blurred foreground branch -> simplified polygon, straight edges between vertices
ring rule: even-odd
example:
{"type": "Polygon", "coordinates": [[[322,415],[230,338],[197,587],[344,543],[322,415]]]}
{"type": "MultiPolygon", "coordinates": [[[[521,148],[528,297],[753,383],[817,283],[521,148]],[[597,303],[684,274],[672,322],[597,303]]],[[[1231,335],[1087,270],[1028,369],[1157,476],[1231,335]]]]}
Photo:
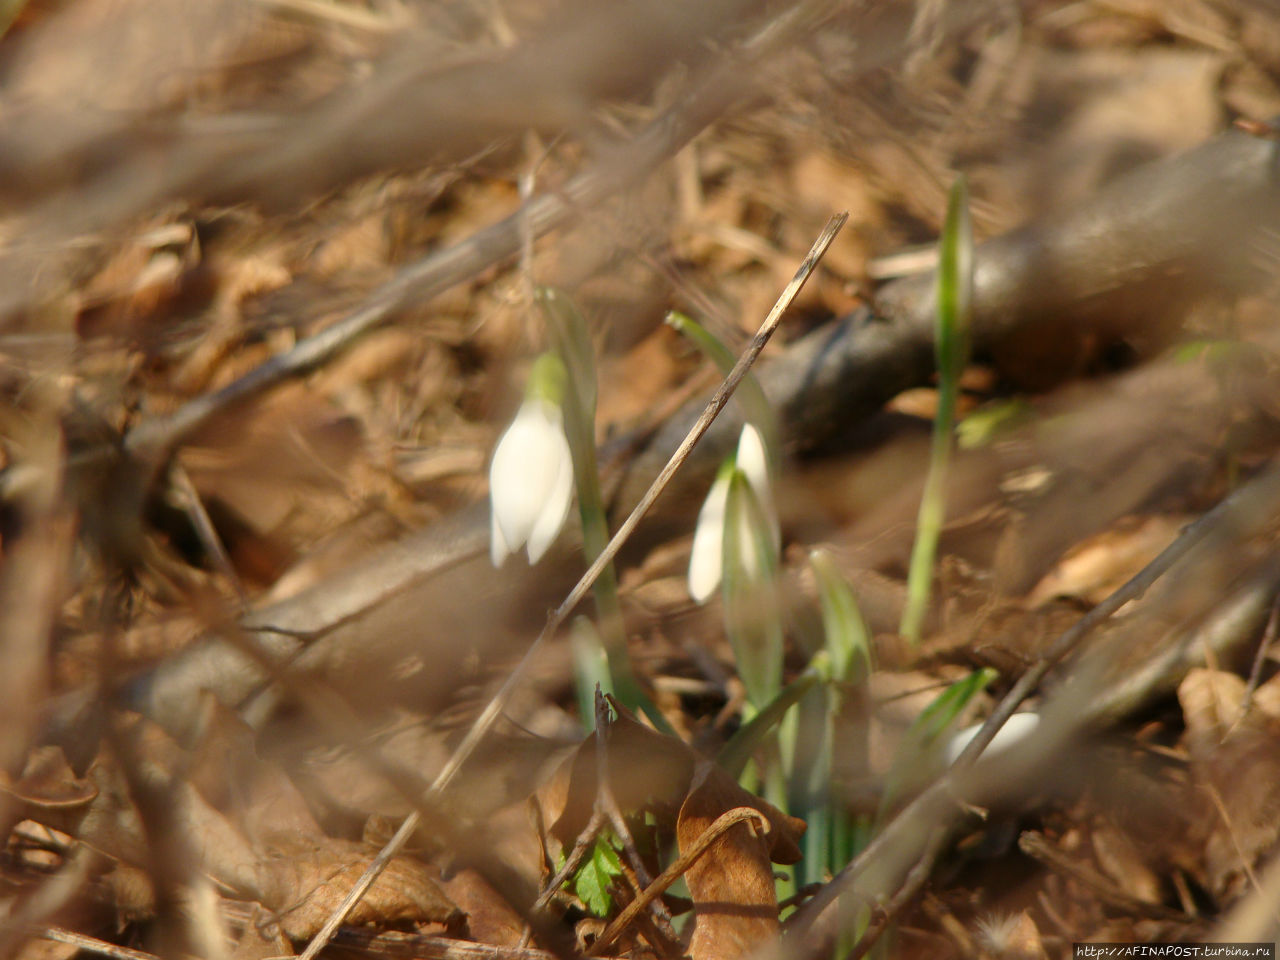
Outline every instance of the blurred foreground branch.
{"type": "MultiPolygon", "coordinates": [[[[843,871],[798,911],[788,929],[785,956],[812,958],[827,956],[850,917],[841,907],[842,898],[851,897],[860,902],[906,904],[923,885],[942,846],[933,839],[935,829],[955,830],[970,811],[997,804],[1008,805],[1040,788],[1051,771],[1061,772],[1068,746],[1083,734],[1135,710],[1155,696],[1167,693],[1193,664],[1227,658],[1262,628],[1280,582],[1280,569],[1272,557],[1242,559],[1243,545],[1273,528],[1280,513],[1280,468],[1275,463],[1196,522],[1147,566],[1058,638],[1031,669],[1023,673],[952,768],[906,807],[843,871]],[[1179,573],[1160,595],[1148,601],[1138,623],[1127,622],[1069,667],[1067,679],[1044,706],[1036,732],[1025,741],[986,762],[978,757],[1019,704],[1044,681],[1049,672],[1122,606],[1141,597],[1177,566],[1179,573]],[[1181,628],[1169,635],[1155,628],[1171,607],[1181,628]],[[1213,572],[1211,585],[1202,584],[1208,570],[1213,572]]],[[[880,924],[868,934],[871,942],[884,926],[880,924]]]]}

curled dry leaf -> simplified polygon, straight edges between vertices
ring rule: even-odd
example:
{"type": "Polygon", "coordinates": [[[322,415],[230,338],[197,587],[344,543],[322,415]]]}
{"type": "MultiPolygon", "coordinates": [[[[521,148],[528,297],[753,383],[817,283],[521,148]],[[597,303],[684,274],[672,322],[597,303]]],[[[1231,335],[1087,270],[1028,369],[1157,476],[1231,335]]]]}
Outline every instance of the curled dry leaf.
{"type": "Polygon", "coordinates": [[[779,932],[777,900],[771,862],[794,863],[800,859],[799,841],[805,824],[749,794],[720,768],[707,761],[699,763],[677,821],[677,837],[681,853],[691,846],[719,815],[737,806],[752,805],[765,814],[771,828],[763,836],[749,820],[731,828],[700,858],[691,865],[685,877],[693,899],[696,924],[688,952],[694,960],[728,960],[748,954],[774,939],[779,932]]]}
{"type": "Polygon", "coordinates": [[[28,817],[39,820],[40,811],[55,810],[63,811],[79,809],[93,801],[99,791],[92,782],[76,777],[59,747],[45,746],[31,751],[20,776],[11,780],[0,770],[0,794],[7,794],[12,801],[18,804],[28,817]]]}
{"type": "Polygon", "coordinates": [[[254,844],[261,838],[289,831],[317,835],[321,832],[304,797],[279,764],[262,759],[258,754],[255,732],[235,712],[225,707],[209,694],[206,728],[188,763],[187,777],[204,800],[233,820],[238,830],[254,844]]]}
{"type": "MultiPolygon", "coordinates": [[[[674,828],[682,855],[720,815],[740,806],[759,810],[769,827],[763,835],[748,821],[733,826],[685,874],[695,902],[696,928],[690,951],[695,960],[740,957],[778,934],[777,906],[771,863],[795,863],[801,857],[799,842],[805,830],[804,822],[783,812],[741,787],[724,770],[700,756],[682,741],[648,729],[619,707],[619,717],[607,730],[608,766],[612,791],[623,813],[649,811],[674,828]]],[[[552,836],[567,850],[588,823],[597,793],[596,736],[591,734],[537,795],[552,836]]]]}

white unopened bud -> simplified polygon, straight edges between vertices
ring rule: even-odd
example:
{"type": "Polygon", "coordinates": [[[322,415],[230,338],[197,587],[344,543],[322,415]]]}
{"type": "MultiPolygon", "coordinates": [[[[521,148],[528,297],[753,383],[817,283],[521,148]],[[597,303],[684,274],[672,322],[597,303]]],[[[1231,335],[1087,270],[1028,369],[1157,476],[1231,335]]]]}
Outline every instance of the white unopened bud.
{"type": "MultiPolygon", "coordinates": [[[[1003,724],[983,753],[983,757],[1002,752],[1024,741],[1034,733],[1039,723],[1039,714],[1026,712],[1014,714],[1003,724]]],[[[984,724],[976,724],[955,733],[946,744],[944,758],[947,766],[951,766],[981,729],[984,724]]]]}
{"type": "MultiPolygon", "coordinates": [[[[726,514],[730,489],[735,473],[741,473],[746,479],[770,527],[769,534],[776,548],[781,541],[770,486],[767,454],[761,435],[753,425],[747,424],[743,428],[736,454],[722,466],[701,508],[696,525],[691,552],[688,585],[691,597],[698,603],[704,603],[720,584],[723,574],[723,566],[726,514]]],[[[749,532],[745,532],[741,542],[751,543],[749,532]]],[[[754,551],[747,550],[747,558],[753,557],[754,551]]]]}
{"type": "Polygon", "coordinates": [[[513,422],[498,442],[490,469],[491,528],[491,558],[494,566],[500,566],[509,555],[526,545],[530,562],[535,563],[543,556],[563,527],[571,505],[574,486],[572,457],[564,432],[562,411],[544,389],[531,389],[513,422]]]}

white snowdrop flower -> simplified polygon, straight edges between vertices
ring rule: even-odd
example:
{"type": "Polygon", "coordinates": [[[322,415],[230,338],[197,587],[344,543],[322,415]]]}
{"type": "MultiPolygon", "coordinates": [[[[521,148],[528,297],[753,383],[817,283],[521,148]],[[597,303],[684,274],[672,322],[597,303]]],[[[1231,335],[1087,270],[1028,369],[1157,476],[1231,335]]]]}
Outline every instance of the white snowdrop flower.
{"type": "MultiPolygon", "coordinates": [[[[724,462],[701,508],[696,525],[691,553],[688,583],[690,595],[698,603],[705,603],[718,586],[722,578],[726,516],[730,489],[735,473],[743,474],[764,514],[776,549],[780,543],[780,536],[770,488],[767,453],[760,432],[748,423],[743,428],[736,454],[724,462]]],[[[740,532],[740,543],[751,543],[751,530],[745,529],[740,532]]],[[[748,549],[745,554],[747,564],[755,564],[756,551],[748,549]]],[[[746,572],[750,576],[758,571],[749,568],[746,572]]],[[[745,526],[747,521],[745,512],[741,518],[745,526]]]]}
{"type": "MultiPolygon", "coordinates": [[[[983,757],[990,756],[1008,749],[1024,741],[1034,733],[1039,723],[1039,715],[1031,712],[1013,714],[998,731],[993,739],[983,752],[983,757]]],[[[984,724],[976,724],[955,733],[946,744],[944,755],[946,765],[951,766],[977,734],[984,724]]]]}
{"type": "Polygon", "coordinates": [[[535,365],[526,399],[496,447],[490,469],[491,529],[491,560],[496,568],[510,555],[526,545],[530,563],[536,563],[553,543],[564,524],[571,506],[574,484],[572,456],[564,431],[562,410],[554,398],[563,386],[564,369],[558,360],[543,364],[546,355],[535,365]]]}

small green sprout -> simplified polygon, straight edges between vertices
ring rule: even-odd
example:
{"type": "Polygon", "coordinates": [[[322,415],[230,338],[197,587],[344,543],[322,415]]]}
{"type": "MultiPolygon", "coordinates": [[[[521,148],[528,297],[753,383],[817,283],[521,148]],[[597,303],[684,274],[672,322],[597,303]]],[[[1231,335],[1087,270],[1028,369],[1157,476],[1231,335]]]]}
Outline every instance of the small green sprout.
{"type": "Polygon", "coordinates": [[[908,594],[899,632],[912,644],[919,642],[930,598],[937,546],[945,516],[945,494],[960,376],[967,362],[969,349],[968,339],[973,287],[973,239],[965,177],[960,176],[950,192],[946,221],[940,241],[936,296],[935,351],[939,377],[937,409],[934,423],[929,466],[918,516],[917,531],[909,567],[908,594]]]}

